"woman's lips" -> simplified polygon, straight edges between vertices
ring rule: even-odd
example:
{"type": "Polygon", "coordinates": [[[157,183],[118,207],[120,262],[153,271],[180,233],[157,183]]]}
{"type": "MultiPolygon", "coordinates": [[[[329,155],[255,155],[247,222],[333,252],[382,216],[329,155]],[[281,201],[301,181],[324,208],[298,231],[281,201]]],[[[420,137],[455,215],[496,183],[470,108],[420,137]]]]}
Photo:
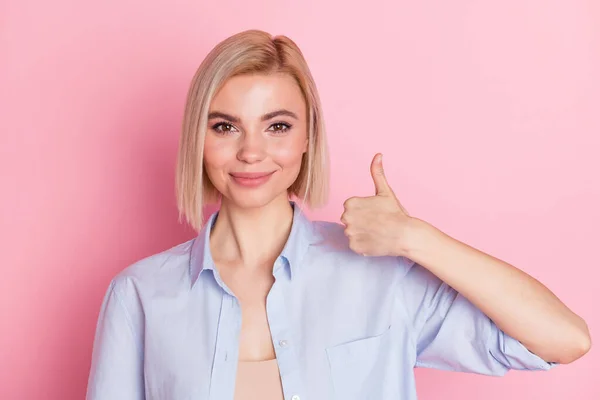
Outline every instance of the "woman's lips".
{"type": "Polygon", "coordinates": [[[235,183],[245,187],[256,187],[261,185],[267,182],[275,171],[271,172],[243,172],[229,173],[235,183]]]}

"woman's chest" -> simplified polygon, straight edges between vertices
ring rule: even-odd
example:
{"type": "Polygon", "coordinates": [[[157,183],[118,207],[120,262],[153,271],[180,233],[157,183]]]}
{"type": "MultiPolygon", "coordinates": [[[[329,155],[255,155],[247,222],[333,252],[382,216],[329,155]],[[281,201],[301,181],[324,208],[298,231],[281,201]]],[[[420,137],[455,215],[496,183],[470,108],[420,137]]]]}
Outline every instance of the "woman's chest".
{"type": "Polygon", "coordinates": [[[385,296],[379,296],[379,303],[365,298],[359,299],[338,296],[334,287],[326,290],[314,284],[312,289],[293,290],[289,285],[276,282],[268,292],[262,310],[255,304],[252,311],[235,297],[222,290],[208,290],[188,299],[167,298],[146,306],[146,326],[144,342],[144,362],[147,399],[164,399],[169,398],[203,400],[233,399],[238,362],[244,349],[244,312],[259,315],[253,323],[260,327],[246,343],[247,349],[259,342],[269,346],[277,359],[285,398],[314,399],[377,399],[377,392],[388,394],[401,389],[397,382],[405,382],[403,391],[412,385],[411,347],[409,337],[385,296]]]}

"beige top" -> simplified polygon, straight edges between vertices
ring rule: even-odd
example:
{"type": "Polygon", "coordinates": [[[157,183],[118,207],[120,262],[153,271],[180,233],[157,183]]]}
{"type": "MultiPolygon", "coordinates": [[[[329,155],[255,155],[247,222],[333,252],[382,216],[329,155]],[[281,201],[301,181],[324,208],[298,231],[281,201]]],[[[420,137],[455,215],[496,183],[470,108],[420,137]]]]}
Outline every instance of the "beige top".
{"type": "Polygon", "coordinates": [[[283,400],[284,398],[277,359],[261,361],[239,361],[237,369],[236,382],[234,400],[283,400]]]}

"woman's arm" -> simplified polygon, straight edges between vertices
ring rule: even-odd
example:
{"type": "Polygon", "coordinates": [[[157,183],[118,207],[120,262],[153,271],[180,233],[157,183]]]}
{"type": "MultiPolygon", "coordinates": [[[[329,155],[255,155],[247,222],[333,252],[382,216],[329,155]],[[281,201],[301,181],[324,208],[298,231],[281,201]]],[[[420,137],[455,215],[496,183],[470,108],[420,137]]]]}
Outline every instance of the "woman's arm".
{"type": "Polygon", "coordinates": [[[581,357],[590,349],[591,341],[587,325],[583,319],[574,313],[540,282],[514,266],[476,249],[449,236],[428,223],[412,217],[407,228],[407,239],[397,251],[426,268],[432,273],[455,289],[487,315],[502,330],[522,343],[529,350],[549,362],[564,364],[569,363],[581,357]]]}
{"type": "Polygon", "coordinates": [[[528,350],[549,362],[565,364],[578,359],[590,349],[591,341],[586,323],[568,308],[546,287],[529,275],[511,265],[452,238],[426,222],[409,216],[386,181],[379,153],[372,161],[371,170],[376,192],[375,196],[363,198],[353,197],[345,202],[341,220],[346,226],[345,233],[349,238],[350,249],[360,254],[375,256],[403,256],[421,265],[458,292],[482,311],[503,331],[523,344],[528,350]]]}
{"type": "Polygon", "coordinates": [[[111,282],[103,300],[97,324],[93,348],[91,366],[88,381],[86,400],[144,400],[145,396],[143,361],[142,351],[143,347],[139,318],[140,312],[132,316],[129,305],[135,303],[132,296],[126,296],[127,292],[135,292],[126,288],[131,284],[125,276],[117,276],[111,282]]]}

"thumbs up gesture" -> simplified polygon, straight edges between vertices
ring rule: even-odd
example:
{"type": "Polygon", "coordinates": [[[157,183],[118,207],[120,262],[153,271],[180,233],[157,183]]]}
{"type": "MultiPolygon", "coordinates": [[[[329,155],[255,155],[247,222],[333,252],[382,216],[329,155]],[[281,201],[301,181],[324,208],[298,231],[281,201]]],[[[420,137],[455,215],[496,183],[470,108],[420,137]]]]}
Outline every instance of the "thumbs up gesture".
{"type": "Polygon", "coordinates": [[[368,197],[352,197],[344,202],[344,211],[340,219],[345,226],[345,234],[349,239],[349,246],[354,252],[367,256],[384,256],[403,255],[408,228],[411,218],[396,197],[385,177],[382,161],[382,156],[379,152],[374,158],[371,164],[371,173],[375,188],[375,195],[368,197]]]}

